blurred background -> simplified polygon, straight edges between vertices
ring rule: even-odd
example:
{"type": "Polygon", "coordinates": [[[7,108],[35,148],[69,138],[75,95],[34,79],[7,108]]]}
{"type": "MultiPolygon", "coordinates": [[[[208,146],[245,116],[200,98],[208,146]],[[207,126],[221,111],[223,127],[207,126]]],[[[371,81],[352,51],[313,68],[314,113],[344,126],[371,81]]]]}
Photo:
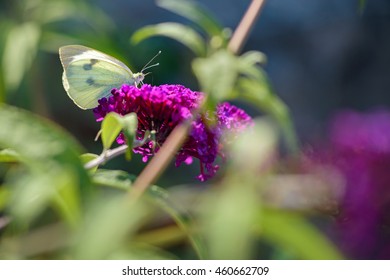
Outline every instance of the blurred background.
{"type": "MultiPolygon", "coordinates": [[[[390,85],[390,1],[368,0],[361,10],[361,0],[294,0],[268,0],[242,52],[256,50],[264,52],[267,57],[265,69],[276,92],[289,108],[304,151],[299,163],[280,160],[274,179],[266,184],[273,192],[265,193],[265,214],[258,219],[264,224],[259,231],[267,238],[276,238],[283,248],[290,240],[302,255],[295,255],[287,250],[278,250],[269,256],[268,244],[256,244],[266,248],[260,257],[283,259],[298,256],[305,258],[340,258],[331,245],[320,238],[307,238],[319,235],[296,214],[309,210],[309,220],[337,243],[347,258],[390,258],[390,220],[388,216],[390,204],[388,167],[390,163],[390,112],[379,113],[368,116],[344,111],[348,108],[362,113],[389,108],[390,98],[387,90],[390,85]],[[331,149],[316,149],[311,159],[310,152],[305,154],[308,142],[317,144],[329,136],[331,149]],[[329,196],[323,185],[322,179],[336,186],[336,190],[329,190],[338,197],[329,196]],[[318,218],[311,216],[319,205],[326,205],[330,209],[319,209],[324,215],[318,218]],[[313,181],[312,173],[322,180],[313,181]],[[327,128],[333,119],[333,128],[327,128]],[[344,114],[334,118],[341,110],[344,114]],[[338,201],[343,205],[338,210],[338,201]],[[274,210],[281,205],[283,209],[274,210]]],[[[199,87],[191,69],[193,53],[176,41],[161,37],[154,37],[132,46],[129,39],[136,30],[147,25],[168,22],[192,23],[157,6],[153,0],[139,1],[124,0],[102,1],[68,0],[0,0],[0,101],[26,109],[53,121],[70,133],[85,147],[85,151],[101,154],[101,143],[93,141],[99,129],[92,112],[79,109],[67,96],[62,85],[62,68],[58,54],[58,47],[69,44],[82,44],[109,54],[125,62],[134,72],[138,72],[158,51],[162,51],[156,62],[160,63],[144,81],[154,85],[178,83],[197,91],[199,87]]],[[[261,149],[264,141],[267,145],[267,134],[262,129],[256,136],[242,142],[248,153],[243,155],[241,149],[236,155],[237,165],[228,166],[225,179],[222,175],[211,182],[217,188],[208,188],[207,184],[193,189],[192,184],[199,184],[195,177],[199,172],[199,165],[172,167],[156,182],[161,187],[175,186],[172,191],[184,189],[183,194],[206,193],[207,200],[204,220],[209,221],[212,234],[210,243],[220,249],[233,251],[218,256],[236,256],[234,246],[226,246],[243,230],[242,240],[251,240],[246,234],[252,230],[250,211],[264,206],[254,201],[249,187],[259,182],[245,181],[245,167],[262,158],[254,148],[261,149]],[[217,186],[228,185],[226,194],[217,186]],[[248,204],[248,213],[242,212],[248,204]],[[243,220],[247,228],[240,226],[243,220]],[[248,188],[233,188],[242,185],[248,188]]],[[[221,25],[234,30],[251,1],[199,1],[220,21],[221,25]]],[[[138,175],[145,165],[137,155],[130,163],[119,157],[109,162],[103,168],[123,170],[138,175]]],[[[254,117],[262,113],[243,102],[237,104],[244,108],[254,117]]],[[[92,227],[84,236],[86,240],[97,236],[98,244],[103,244],[92,227]]],[[[161,190],[153,191],[159,201],[166,194],[161,190]]],[[[176,192],[177,200],[186,206],[191,205],[176,192]]],[[[22,200],[21,205],[30,213],[29,205],[22,200]]],[[[152,240],[162,235],[158,232],[148,237],[152,240]]],[[[112,229],[102,222],[97,228],[112,229]]],[[[157,216],[154,221],[157,225],[164,222],[157,216]]],[[[123,213],[132,216],[134,212],[124,209],[123,213]]],[[[97,258],[110,256],[96,253],[97,258]]],[[[256,173],[256,178],[269,179],[256,173]]],[[[107,221],[116,220],[106,214],[107,221]]],[[[90,257],[81,253],[72,256],[90,257]]],[[[193,258],[185,252],[183,258],[193,258]]],[[[27,192],[26,201],[32,202],[27,192]]],[[[99,223],[102,216],[95,215],[99,223]]],[[[27,189],[22,181],[22,189],[27,189]]],[[[272,136],[268,141],[274,143],[272,136]]]]}
{"type": "MultiPolygon", "coordinates": [[[[359,13],[359,1],[355,0],[295,0],[268,0],[243,50],[260,50],[266,54],[268,61],[265,68],[276,91],[290,108],[300,139],[305,142],[322,138],[326,132],[327,123],[337,110],[349,108],[365,111],[390,105],[388,90],[390,83],[390,1],[368,0],[363,13],[359,13]]],[[[1,61],[0,100],[30,110],[53,120],[69,131],[91,152],[100,153],[101,145],[92,141],[99,127],[90,111],[84,111],[75,106],[63,90],[61,79],[62,69],[58,56],[58,47],[68,44],[83,44],[115,56],[128,64],[136,73],[159,49],[163,53],[158,59],[160,66],[153,69],[146,82],[158,85],[164,83],[179,83],[196,90],[198,86],[191,70],[192,53],[175,41],[160,37],[152,38],[136,46],[130,44],[129,39],[134,31],[146,25],[169,21],[189,23],[182,18],[156,6],[153,0],[139,1],[127,0],[97,1],[1,0],[0,5],[0,42],[1,61]]],[[[210,1],[201,0],[205,7],[215,14],[221,24],[234,30],[251,1],[220,0],[210,1]]],[[[195,177],[198,167],[181,167],[182,176],[173,176],[168,172],[166,177],[179,182],[195,177]]],[[[136,159],[128,168],[137,174],[145,165],[136,159]]],[[[111,165],[123,168],[123,162],[115,161],[111,165]]],[[[253,115],[260,113],[249,108],[249,112],[253,115]]]]}

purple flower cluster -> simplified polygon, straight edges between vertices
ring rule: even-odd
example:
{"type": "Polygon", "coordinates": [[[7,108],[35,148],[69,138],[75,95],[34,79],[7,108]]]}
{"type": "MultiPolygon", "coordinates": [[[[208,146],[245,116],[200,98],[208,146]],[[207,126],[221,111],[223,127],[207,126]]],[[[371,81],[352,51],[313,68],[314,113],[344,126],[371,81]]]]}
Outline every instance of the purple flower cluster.
{"type": "MultiPolygon", "coordinates": [[[[123,116],[134,111],[138,117],[137,139],[143,139],[147,131],[153,132],[154,138],[147,142],[142,146],[134,148],[133,151],[142,155],[145,162],[157,152],[175,126],[185,120],[192,118],[194,110],[198,107],[204,95],[200,92],[195,92],[181,85],[167,85],[153,86],[145,84],[140,88],[124,84],[120,89],[113,89],[110,97],[99,99],[99,105],[93,111],[97,121],[102,121],[106,114],[113,111],[123,116]]],[[[213,176],[219,168],[215,163],[217,155],[223,155],[222,148],[224,131],[240,132],[253,123],[251,118],[242,110],[228,103],[224,103],[217,106],[216,113],[217,125],[213,127],[206,126],[205,115],[195,116],[190,133],[187,140],[177,154],[175,165],[179,167],[182,163],[191,164],[194,157],[199,159],[201,172],[197,178],[202,182],[213,176]]],[[[124,144],[124,138],[121,134],[117,139],[118,144],[124,144]]]]}
{"type": "Polygon", "coordinates": [[[357,258],[390,258],[390,171],[390,113],[382,111],[370,114],[361,114],[354,112],[345,112],[337,116],[331,130],[331,142],[335,156],[335,164],[342,172],[346,181],[346,190],[338,223],[344,248],[349,254],[357,258]]]}
{"type": "Polygon", "coordinates": [[[312,157],[317,165],[330,165],[338,169],[344,178],[345,184],[345,193],[341,202],[334,233],[342,249],[349,258],[360,259],[390,259],[390,112],[382,111],[369,114],[363,114],[350,111],[346,111],[338,115],[333,121],[330,132],[330,144],[322,151],[317,151],[316,156],[312,157]]]}

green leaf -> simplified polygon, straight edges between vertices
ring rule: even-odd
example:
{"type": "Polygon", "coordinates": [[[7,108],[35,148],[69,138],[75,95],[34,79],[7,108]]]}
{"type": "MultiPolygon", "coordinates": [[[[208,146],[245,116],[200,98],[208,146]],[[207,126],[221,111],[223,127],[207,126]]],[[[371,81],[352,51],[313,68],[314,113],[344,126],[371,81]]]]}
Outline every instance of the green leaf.
{"type": "Polygon", "coordinates": [[[258,215],[258,233],[272,243],[279,246],[285,250],[294,252],[296,256],[302,259],[317,260],[344,259],[333,243],[329,241],[326,236],[299,215],[287,212],[268,209],[258,215]]]}
{"type": "Polygon", "coordinates": [[[124,116],[118,114],[113,112],[111,112],[106,115],[102,123],[101,130],[101,134],[104,150],[109,149],[121,131],[122,131],[126,139],[128,146],[126,157],[129,161],[131,157],[132,147],[138,124],[137,117],[135,113],[131,113],[124,116]]]}
{"type": "Polygon", "coordinates": [[[199,234],[190,229],[194,226],[194,221],[192,217],[187,212],[182,209],[179,209],[171,199],[170,200],[169,194],[166,190],[154,185],[149,188],[147,192],[148,195],[154,203],[155,203],[165,211],[173,218],[176,223],[187,235],[195,251],[200,259],[207,259],[207,254],[204,243],[202,239],[199,234]]]}
{"type": "Polygon", "coordinates": [[[204,32],[208,33],[210,37],[217,36],[221,34],[222,30],[222,26],[220,25],[212,14],[198,3],[193,1],[183,0],[157,0],[156,2],[158,6],[184,17],[192,21],[202,28],[204,32]]]}
{"type": "Polygon", "coordinates": [[[4,76],[4,81],[7,89],[14,90],[18,88],[23,78],[25,73],[29,70],[31,65],[37,54],[39,41],[41,32],[40,26],[33,22],[28,22],[21,24],[14,27],[10,30],[6,39],[4,52],[3,55],[2,67],[4,76]]]}
{"type": "Polygon", "coordinates": [[[9,163],[13,163],[20,162],[21,160],[21,158],[19,154],[15,151],[11,149],[5,149],[0,151],[0,162],[9,163]]]}
{"type": "Polygon", "coordinates": [[[131,186],[133,181],[135,180],[135,176],[128,173],[124,171],[118,170],[112,170],[98,169],[92,178],[94,184],[95,184],[108,187],[120,189],[125,191],[129,190],[131,186]]]}
{"type": "Polygon", "coordinates": [[[126,154],[126,159],[130,161],[131,157],[133,147],[133,143],[135,139],[136,134],[138,125],[138,121],[137,116],[135,113],[131,113],[121,117],[120,121],[122,126],[122,131],[125,137],[128,148],[126,154]]]}
{"type": "Polygon", "coordinates": [[[102,122],[101,129],[101,135],[103,146],[105,150],[109,149],[119,134],[122,129],[122,125],[120,120],[121,116],[114,112],[109,112],[111,113],[107,114],[102,122]]]}
{"type": "MultiPolygon", "coordinates": [[[[85,165],[86,164],[91,161],[99,157],[100,156],[95,154],[89,153],[84,153],[86,154],[82,154],[80,157],[81,162],[85,165]]],[[[98,168],[98,166],[94,167],[90,169],[88,169],[90,173],[94,173],[98,168]]]]}
{"type": "Polygon", "coordinates": [[[146,26],[137,30],[131,37],[131,41],[133,44],[137,44],[144,40],[154,36],[164,36],[175,40],[181,43],[187,47],[192,51],[198,56],[204,56],[206,51],[206,46],[202,37],[195,31],[191,28],[179,23],[168,22],[159,24],[146,26]]]}
{"type": "Polygon", "coordinates": [[[238,77],[237,60],[235,56],[226,50],[219,50],[211,56],[206,58],[197,58],[193,60],[192,67],[194,72],[200,84],[202,91],[208,93],[211,99],[218,102],[232,97],[233,90],[237,77],[238,77]]]}

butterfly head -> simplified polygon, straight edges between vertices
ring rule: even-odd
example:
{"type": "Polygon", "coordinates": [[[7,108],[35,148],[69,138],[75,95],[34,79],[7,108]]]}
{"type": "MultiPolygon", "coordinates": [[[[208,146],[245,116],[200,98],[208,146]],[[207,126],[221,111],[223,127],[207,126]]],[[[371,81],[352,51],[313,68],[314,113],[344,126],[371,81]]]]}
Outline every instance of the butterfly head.
{"type": "Polygon", "coordinates": [[[142,86],[143,82],[143,81],[146,75],[150,74],[150,72],[145,74],[142,72],[149,68],[154,67],[159,65],[159,63],[157,63],[150,65],[151,62],[160,54],[161,54],[161,51],[159,51],[142,69],[141,72],[133,74],[133,78],[135,79],[135,85],[141,84],[142,86]]]}
{"type": "Polygon", "coordinates": [[[133,77],[135,81],[134,82],[137,87],[138,84],[142,84],[143,80],[144,80],[145,74],[144,74],[141,72],[133,74],[133,77]]]}

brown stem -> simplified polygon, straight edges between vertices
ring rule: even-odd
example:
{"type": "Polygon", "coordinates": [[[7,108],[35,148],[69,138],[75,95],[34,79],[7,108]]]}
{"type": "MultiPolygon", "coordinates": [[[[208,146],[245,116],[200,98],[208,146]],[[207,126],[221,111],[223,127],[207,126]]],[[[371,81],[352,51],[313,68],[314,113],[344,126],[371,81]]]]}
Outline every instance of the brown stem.
{"type": "MultiPolygon", "coordinates": [[[[135,200],[146,191],[148,187],[156,181],[158,177],[166,168],[187,137],[190,126],[192,121],[188,121],[175,127],[175,128],[169,136],[157,154],[152,158],[150,162],[141,173],[134,182],[133,187],[129,193],[129,197],[131,200],[135,200]]],[[[238,53],[243,45],[250,32],[257,17],[265,1],[266,0],[253,0],[232,37],[228,47],[233,53],[238,53]]],[[[194,115],[198,115],[195,112],[194,115]]]]}
{"type": "Polygon", "coordinates": [[[242,47],[246,41],[253,26],[263,6],[264,6],[265,0],[253,0],[235,31],[228,45],[229,50],[236,54],[239,53],[242,47]]]}
{"type": "Polygon", "coordinates": [[[171,160],[176,153],[182,145],[185,140],[189,130],[192,121],[188,121],[175,127],[168,137],[163,145],[156,155],[152,158],[150,162],[136,179],[130,192],[129,195],[131,199],[136,199],[151,185],[155,182],[160,174],[164,171],[171,160]]]}

